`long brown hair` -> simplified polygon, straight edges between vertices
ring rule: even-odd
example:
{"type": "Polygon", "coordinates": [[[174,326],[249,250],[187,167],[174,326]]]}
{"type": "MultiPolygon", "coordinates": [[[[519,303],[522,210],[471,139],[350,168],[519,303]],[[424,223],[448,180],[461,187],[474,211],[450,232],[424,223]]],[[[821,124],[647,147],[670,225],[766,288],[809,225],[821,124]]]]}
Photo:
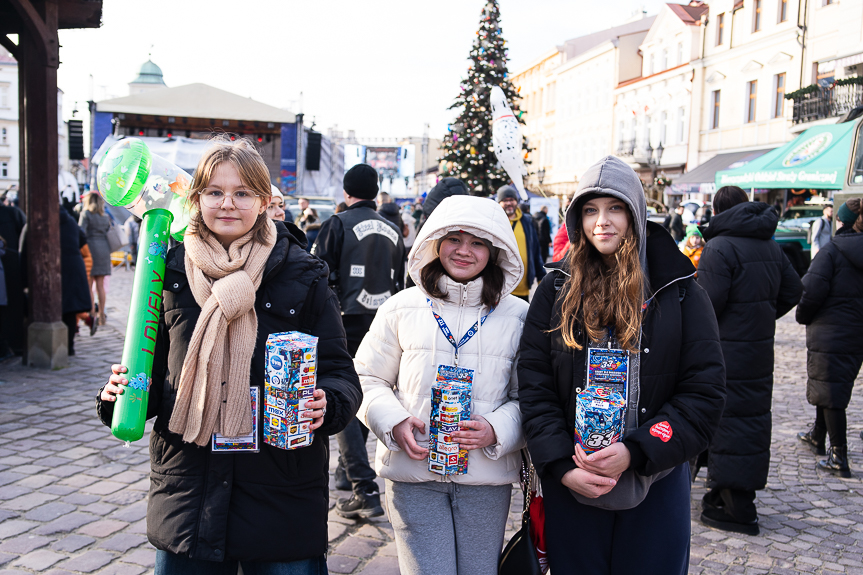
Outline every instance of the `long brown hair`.
{"type": "MultiPolygon", "coordinates": [[[[590,342],[601,342],[608,326],[614,326],[615,335],[621,348],[631,352],[637,351],[642,315],[645,280],[640,261],[636,235],[633,230],[633,219],[627,205],[627,213],[630,224],[629,232],[614,255],[614,263],[609,266],[585,235],[579,214],[575,240],[569,251],[568,260],[570,276],[562,288],[561,324],[554,329],[560,329],[566,346],[582,350],[584,345],[579,342],[579,324],[583,325],[590,342]]],[[[583,209],[580,204],[571,209],[583,209]]]]}
{"type": "MultiPolygon", "coordinates": [[[[481,303],[490,308],[496,307],[500,300],[504,284],[504,274],[502,269],[490,258],[486,266],[479,275],[483,280],[483,286],[481,294],[481,303]]],[[[439,288],[439,279],[447,273],[439,257],[422,268],[420,275],[422,288],[431,296],[440,299],[446,299],[448,294],[439,288]]]]}
{"type": "MultiPolygon", "coordinates": [[[[203,154],[195,171],[193,181],[187,197],[191,210],[191,221],[187,233],[205,238],[211,233],[204,222],[200,206],[200,192],[208,186],[216,167],[225,162],[231,163],[236,169],[242,182],[261,198],[264,205],[269,205],[272,193],[269,171],[263,159],[251,143],[242,137],[233,142],[223,135],[212,139],[213,146],[203,154]]],[[[254,240],[265,244],[266,236],[267,212],[263,211],[257,218],[251,230],[254,234],[254,240]]]]}

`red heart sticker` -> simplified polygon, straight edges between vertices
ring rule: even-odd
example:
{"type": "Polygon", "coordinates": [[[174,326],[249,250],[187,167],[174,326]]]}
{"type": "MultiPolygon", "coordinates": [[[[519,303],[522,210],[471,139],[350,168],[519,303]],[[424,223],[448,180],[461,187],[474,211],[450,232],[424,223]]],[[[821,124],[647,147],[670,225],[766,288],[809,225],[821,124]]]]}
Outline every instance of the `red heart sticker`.
{"type": "Polygon", "coordinates": [[[664,421],[653,425],[650,429],[650,433],[654,436],[660,438],[664,442],[668,442],[672,436],[673,433],[670,424],[666,421],[664,421]]]}

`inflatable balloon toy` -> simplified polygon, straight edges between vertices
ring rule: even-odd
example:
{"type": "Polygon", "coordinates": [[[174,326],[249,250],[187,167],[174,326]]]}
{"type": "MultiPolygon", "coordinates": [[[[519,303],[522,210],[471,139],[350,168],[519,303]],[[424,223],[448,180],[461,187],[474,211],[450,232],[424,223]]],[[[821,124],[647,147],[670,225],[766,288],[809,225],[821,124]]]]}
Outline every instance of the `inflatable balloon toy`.
{"type": "Polygon", "coordinates": [[[122,363],[127,369],[128,385],[122,395],[117,396],[113,414],[112,431],[114,436],[128,443],[143,438],[160,310],[169,235],[181,241],[190,219],[186,198],[192,179],[189,174],[165,159],[153,154],[142,140],[135,138],[125,138],[109,148],[99,163],[97,178],[99,191],[109,205],[123,207],[142,219],[139,235],[139,248],[129,313],[122,363]]]}
{"type": "Polygon", "coordinates": [[[492,112],[492,138],[495,155],[498,161],[512,180],[523,201],[527,201],[528,197],[524,186],[523,179],[527,174],[523,156],[523,140],[518,121],[508,104],[503,90],[497,86],[491,87],[490,100],[492,112]]]}

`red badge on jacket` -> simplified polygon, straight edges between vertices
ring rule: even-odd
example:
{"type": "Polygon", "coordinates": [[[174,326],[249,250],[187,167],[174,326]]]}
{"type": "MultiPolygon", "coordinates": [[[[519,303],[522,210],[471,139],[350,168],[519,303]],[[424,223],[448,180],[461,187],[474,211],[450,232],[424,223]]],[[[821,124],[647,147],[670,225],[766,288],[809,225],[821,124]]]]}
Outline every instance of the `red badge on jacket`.
{"type": "Polygon", "coordinates": [[[671,426],[667,421],[664,421],[653,425],[650,429],[650,433],[654,436],[660,438],[664,442],[668,442],[672,436],[673,432],[671,426]]]}

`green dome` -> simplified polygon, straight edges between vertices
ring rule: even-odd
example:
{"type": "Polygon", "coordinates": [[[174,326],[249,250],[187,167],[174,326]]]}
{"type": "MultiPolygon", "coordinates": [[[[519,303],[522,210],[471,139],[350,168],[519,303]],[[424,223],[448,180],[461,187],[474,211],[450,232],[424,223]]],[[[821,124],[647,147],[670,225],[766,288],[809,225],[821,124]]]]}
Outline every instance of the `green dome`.
{"type": "Polygon", "coordinates": [[[158,66],[150,60],[141,65],[138,77],[131,83],[154,84],[158,84],[165,85],[163,78],[163,74],[159,66],[158,66]]]}

